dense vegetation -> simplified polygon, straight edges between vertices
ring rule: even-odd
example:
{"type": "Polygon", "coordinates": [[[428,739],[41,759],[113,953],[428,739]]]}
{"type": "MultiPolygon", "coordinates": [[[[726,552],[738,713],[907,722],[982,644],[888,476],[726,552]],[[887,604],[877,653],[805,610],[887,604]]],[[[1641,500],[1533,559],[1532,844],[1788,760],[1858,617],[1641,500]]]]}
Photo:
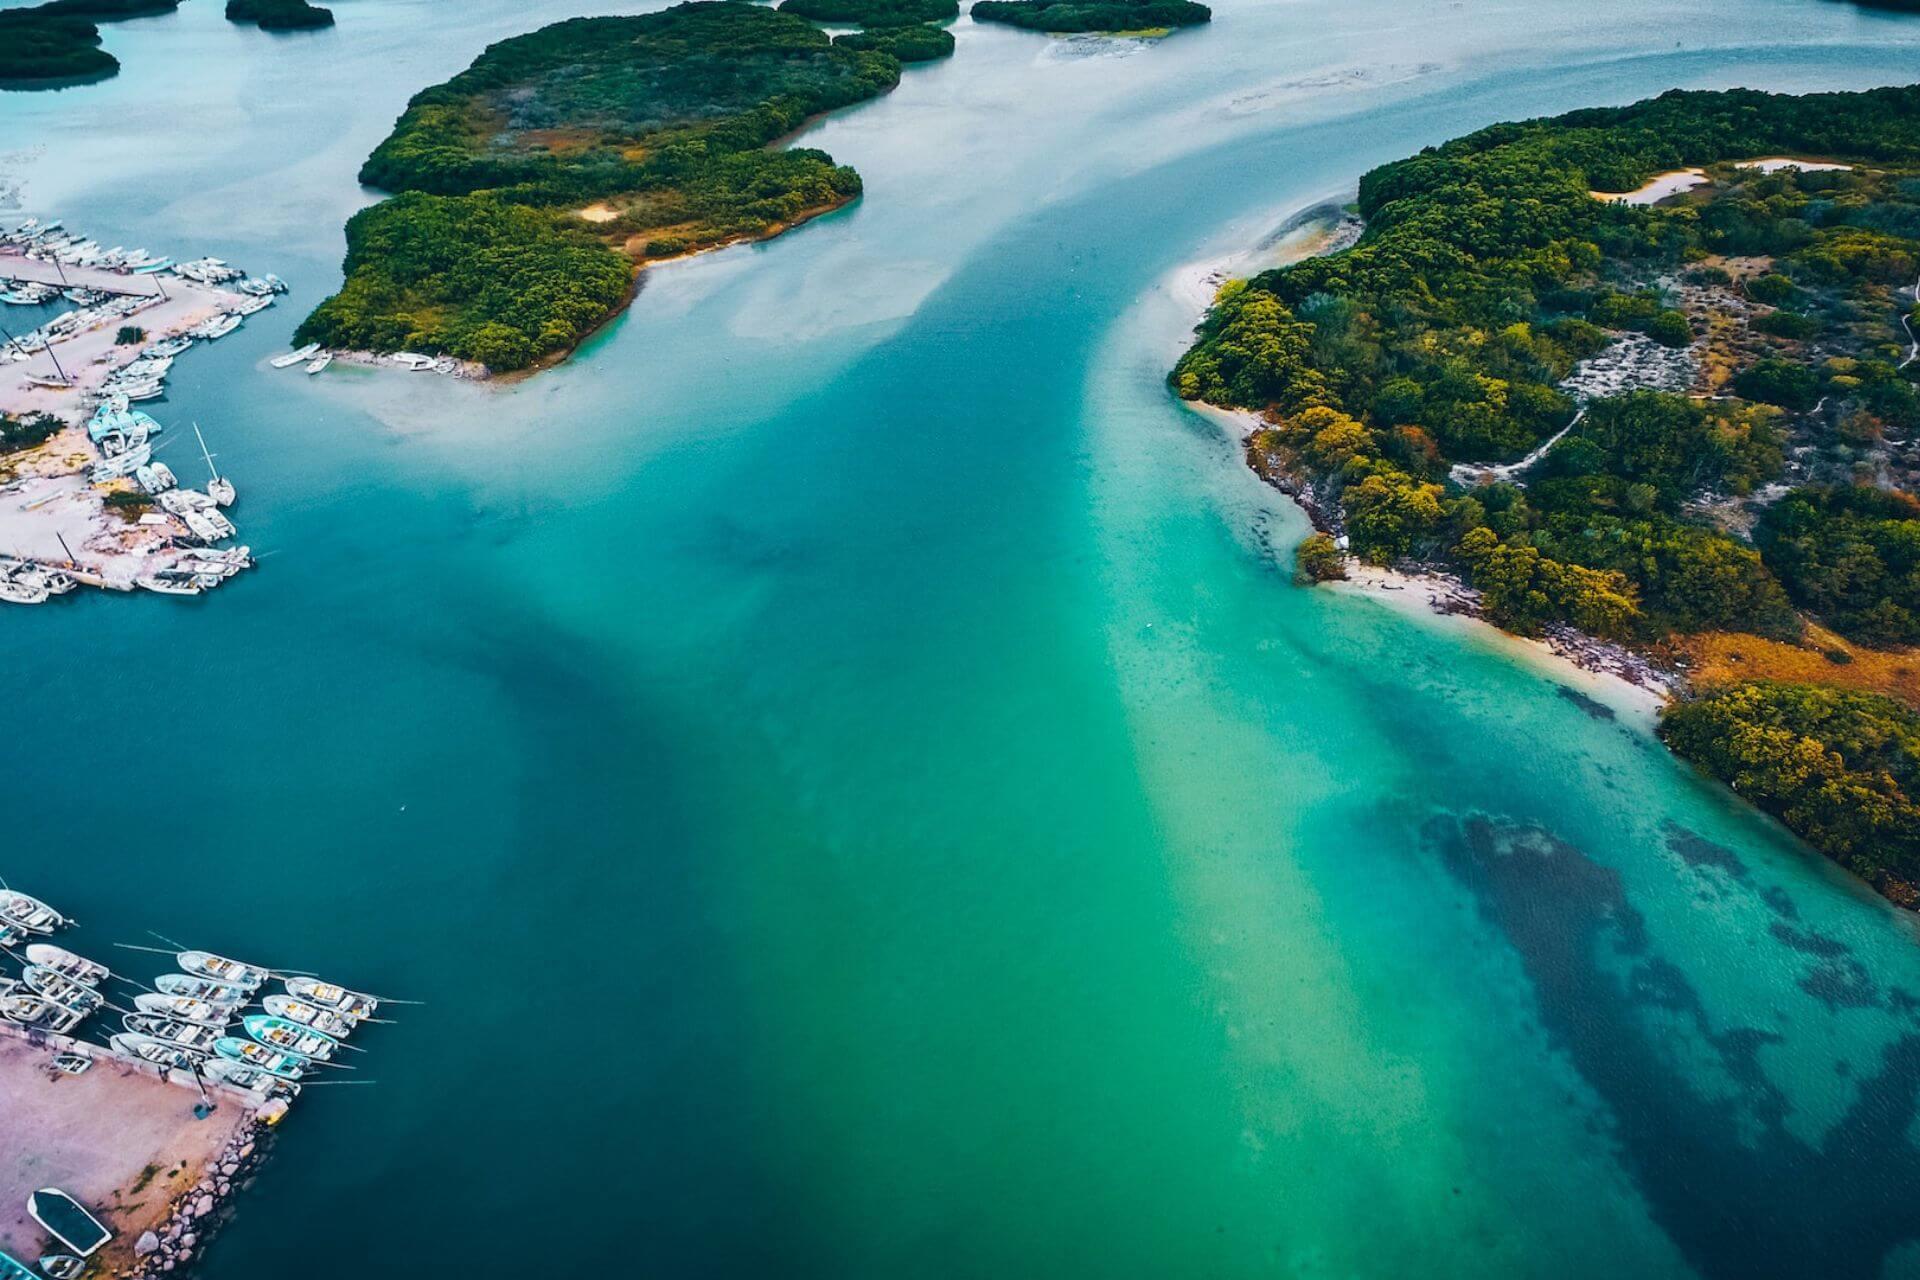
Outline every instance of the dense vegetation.
{"type": "Polygon", "coordinates": [[[48,0],[38,6],[0,10],[0,87],[25,88],[36,87],[35,82],[54,84],[104,78],[117,74],[119,62],[102,49],[98,23],[172,12],[180,0],[48,0]]]}
{"type": "MultiPolygon", "coordinates": [[[[1920,503],[1900,490],[1920,477],[1910,441],[1920,432],[1920,404],[1899,319],[1920,269],[1920,86],[1855,94],[1674,93],[1630,107],[1492,127],[1365,175],[1359,194],[1367,231],[1354,247],[1225,287],[1171,377],[1181,396],[1263,411],[1248,448],[1253,467],[1302,496],[1321,526],[1371,562],[1439,562],[1470,579],[1491,621],[1525,634],[1560,625],[1647,646],[1687,633],[1738,632],[1792,639],[1808,613],[1857,641],[1892,644],[1920,641],[1920,503]],[[1685,165],[1707,169],[1709,185],[1660,207],[1598,200],[1685,165]],[[1856,162],[1849,170],[1760,172],[1735,162],[1770,155],[1833,156],[1856,162]],[[1760,512],[1751,542],[1738,513],[1760,512]],[[1525,469],[1489,470],[1539,451],[1525,469]]],[[[1782,817],[1817,846],[1877,879],[1914,872],[1914,713],[1875,695],[1784,684],[1713,691],[1673,710],[1665,730],[1674,747],[1782,817]]],[[[1299,550],[1300,571],[1315,580],[1339,575],[1339,544],[1323,533],[1299,550]]]]}
{"type": "Polygon", "coordinates": [[[335,23],[331,10],[310,3],[306,0],[227,0],[225,15],[231,21],[256,23],[263,30],[297,30],[329,27],[335,23]]]}
{"type": "Polygon", "coordinates": [[[975,21],[996,22],[1047,33],[1114,32],[1152,31],[1211,22],[1211,9],[1193,0],[978,0],[970,12],[975,21]]]}
{"type": "Polygon", "coordinates": [[[819,22],[862,26],[868,28],[898,27],[949,20],[958,16],[958,0],[782,0],[778,7],[782,11],[819,22]]]}
{"type": "Polygon", "coordinates": [[[1889,877],[1902,882],[1901,898],[1912,898],[1911,885],[1920,874],[1920,715],[1888,697],[1816,686],[1746,682],[1671,707],[1662,718],[1661,734],[1675,752],[1728,784],[1756,806],[1776,815],[1816,848],[1885,890],[1889,877]]]}
{"type": "Polygon", "coordinates": [[[1767,509],[1755,534],[1769,567],[1781,578],[1795,601],[1844,635],[1871,643],[1910,644],[1920,642],[1920,501],[1908,494],[1861,486],[1797,490],[1767,509]]]}
{"type": "Polygon", "coordinates": [[[889,54],[903,63],[916,63],[932,61],[951,56],[956,45],[951,32],[943,28],[925,24],[907,25],[840,34],[834,37],[834,44],[856,50],[871,50],[889,54]]]}
{"type": "Polygon", "coordinates": [[[572,19],[496,44],[454,79],[419,93],[361,171],[362,182],[404,195],[357,214],[350,225],[346,285],[301,324],[299,341],[445,353],[513,370],[571,346],[622,304],[636,263],[776,232],[859,194],[859,177],[818,150],[770,147],[814,115],[872,98],[897,84],[902,61],[885,50],[837,43],[801,17],[731,0],[715,0],[636,17],[572,19]]]}
{"type": "Polygon", "coordinates": [[[19,451],[36,447],[52,437],[60,429],[61,423],[56,417],[41,412],[21,417],[0,414],[0,454],[19,451]]]}

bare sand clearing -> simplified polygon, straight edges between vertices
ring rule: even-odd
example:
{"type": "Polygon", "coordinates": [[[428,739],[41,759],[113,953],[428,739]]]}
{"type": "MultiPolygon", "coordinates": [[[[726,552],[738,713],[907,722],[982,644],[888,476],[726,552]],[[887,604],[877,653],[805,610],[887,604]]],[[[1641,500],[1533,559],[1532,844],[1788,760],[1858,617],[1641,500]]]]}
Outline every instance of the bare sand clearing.
{"type": "Polygon", "coordinates": [[[56,1076],[49,1068],[51,1053],[12,1035],[0,1036],[0,1210],[0,1248],[30,1264],[54,1243],[26,1211],[27,1196],[40,1187],[57,1187],[76,1197],[116,1234],[98,1257],[110,1268],[128,1263],[140,1234],[163,1223],[176,1196],[199,1182],[210,1164],[249,1121],[252,1113],[226,1095],[208,1119],[196,1119],[193,1110],[199,1095],[100,1052],[94,1068],[77,1077],[56,1076]]]}
{"type": "Polygon", "coordinates": [[[1625,193],[1589,192],[1595,199],[1604,202],[1643,206],[1649,206],[1708,182],[1707,174],[1699,168],[1688,168],[1657,175],[1635,191],[1625,193]]]}

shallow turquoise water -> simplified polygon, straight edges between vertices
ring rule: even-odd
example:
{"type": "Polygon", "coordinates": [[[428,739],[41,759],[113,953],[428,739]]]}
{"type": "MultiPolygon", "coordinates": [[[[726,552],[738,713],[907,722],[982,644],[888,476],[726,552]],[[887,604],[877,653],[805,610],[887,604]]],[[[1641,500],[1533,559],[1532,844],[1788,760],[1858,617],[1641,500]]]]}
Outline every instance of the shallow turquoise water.
{"type": "Polygon", "coordinates": [[[1221,429],[1170,400],[1159,381],[1194,317],[1177,269],[1248,245],[1374,164],[1489,121],[1690,86],[1855,87],[1910,78],[1920,27],[1839,4],[1223,4],[1213,27],[1128,56],[959,23],[960,55],[811,134],[868,180],[862,204],[777,241],[656,271],[634,310],[567,367],[505,392],[340,369],[312,382],[261,365],[334,278],[354,169],[410,93],[533,19],[519,5],[362,2],[329,35],[280,41],[229,27],[211,4],[108,31],[123,77],[62,94],[0,96],[0,146],[23,203],[122,242],[216,254],[292,280],[295,299],[178,366],[164,418],[201,420],[243,492],[237,517],[263,568],[207,601],[96,598],[3,616],[14,808],[4,874],[84,919],[83,950],[164,934],[427,1002],[369,1040],[362,1087],[312,1091],[207,1274],[517,1274],[550,1250],[635,1275],[1857,1275],[1919,1272],[1920,1166],[1910,1140],[1920,1069],[1913,925],[1687,774],[1628,721],[1596,719],[1498,647],[1411,622],[1371,601],[1294,589],[1283,566],[1301,519],[1242,469],[1221,429]]]}

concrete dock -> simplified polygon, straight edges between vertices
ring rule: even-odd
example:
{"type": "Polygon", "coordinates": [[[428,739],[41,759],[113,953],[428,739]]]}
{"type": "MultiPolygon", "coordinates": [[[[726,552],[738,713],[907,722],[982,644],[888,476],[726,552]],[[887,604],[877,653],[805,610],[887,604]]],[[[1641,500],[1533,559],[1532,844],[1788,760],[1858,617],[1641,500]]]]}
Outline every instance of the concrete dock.
{"type": "Polygon", "coordinates": [[[97,1256],[96,1274],[113,1274],[134,1267],[136,1246],[144,1233],[164,1231],[178,1204],[218,1171],[214,1167],[253,1134],[254,1113],[236,1092],[216,1093],[217,1109],[206,1119],[195,1118],[197,1091],[159,1079],[154,1070],[125,1063],[95,1046],[96,1064],[81,1076],[63,1076],[51,1070],[52,1048],[35,1046],[13,1027],[0,1036],[0,1222],[0,1248],[28,1265],[47,1252],[62,1252],[26,1211],[27,1197],[39,1187],[58,1187],[76,1198],[116,1235],[97,1256]]]}

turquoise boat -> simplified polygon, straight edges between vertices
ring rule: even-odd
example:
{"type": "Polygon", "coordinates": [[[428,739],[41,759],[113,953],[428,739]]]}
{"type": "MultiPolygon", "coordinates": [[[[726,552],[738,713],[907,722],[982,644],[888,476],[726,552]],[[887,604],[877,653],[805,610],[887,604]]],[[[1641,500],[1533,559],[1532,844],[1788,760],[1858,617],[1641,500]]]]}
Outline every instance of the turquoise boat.
{"type": "Polygon", "coordinates": [[[256,1068],[282,1080],[293,1081],[299,1079],[309,1064],[307,1059],[295,1054],[284,1052],[236,1037],[222,1037],[214,1043],[214,1052],[222,1058],[256,1068]]]}
{"type": "Polygon", "coordinates": [[[264,1014],[254,1014],[243,1018],[242,1025],[250,1037],[266,1047],[313,1060],[326,1061],[340,1048],[340,1042],[330,1036],[285,1018],[264,1014]]]}
{"type": "Polygon", "coordinates": [[[39,1280],[35,1273],[3,1251],[0,1251],[0,1280],[39,1280]]]}

